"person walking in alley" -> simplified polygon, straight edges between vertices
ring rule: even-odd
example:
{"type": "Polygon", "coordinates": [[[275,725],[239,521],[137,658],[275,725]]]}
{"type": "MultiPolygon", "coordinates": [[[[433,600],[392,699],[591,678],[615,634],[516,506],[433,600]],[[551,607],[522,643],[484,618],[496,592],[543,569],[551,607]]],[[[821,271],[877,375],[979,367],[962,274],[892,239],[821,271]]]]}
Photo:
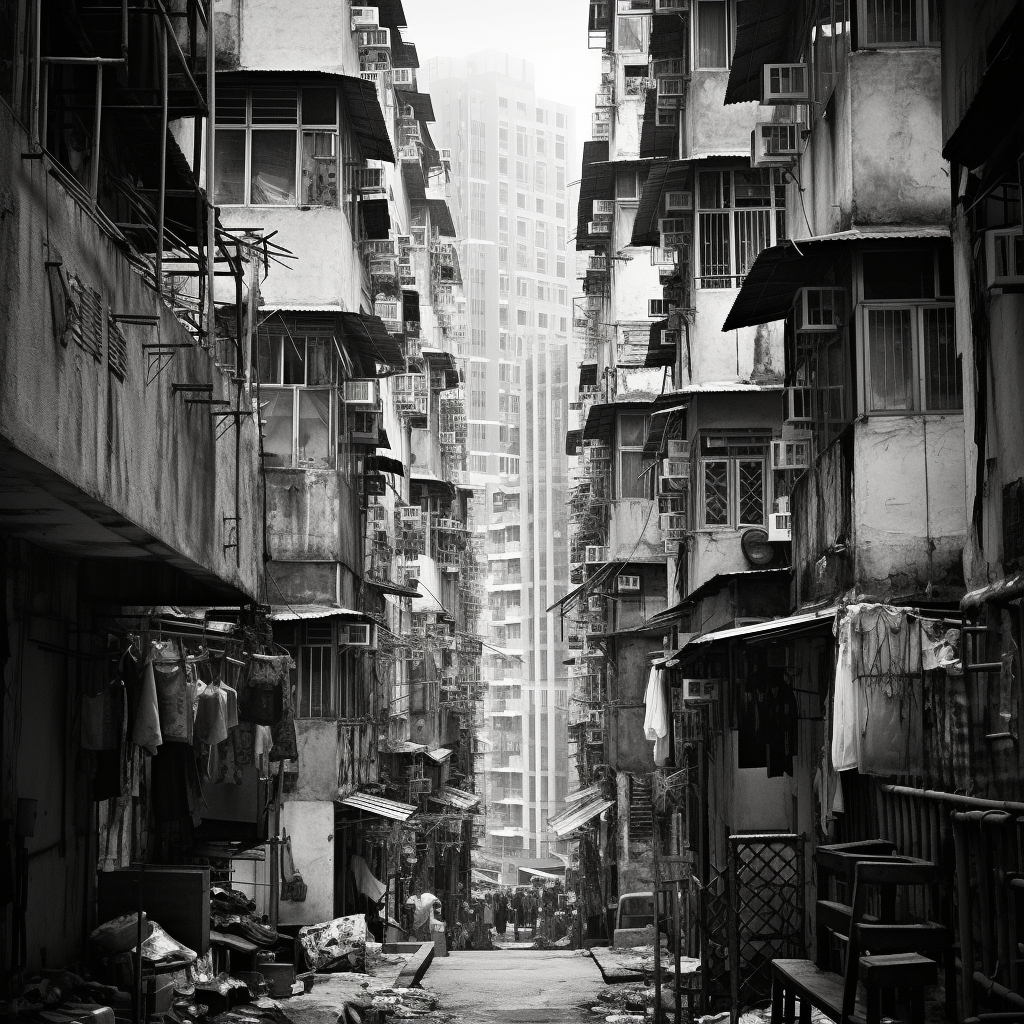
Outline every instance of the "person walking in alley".
{"type": "Polygon", "coordinates": [[[507,930],[508,910],[508,900],[506,895],[503,891],[496,894],[494,901],[494,919],[496,934],[504,938],[507,930]]]}
{"type": "Polygon", "coordinates": [[[519,931],[524,919],[524,897],[521,891],[517,889],[513,897],[512,901],[514,936],[515,941],[519,942],[519,931]]]}

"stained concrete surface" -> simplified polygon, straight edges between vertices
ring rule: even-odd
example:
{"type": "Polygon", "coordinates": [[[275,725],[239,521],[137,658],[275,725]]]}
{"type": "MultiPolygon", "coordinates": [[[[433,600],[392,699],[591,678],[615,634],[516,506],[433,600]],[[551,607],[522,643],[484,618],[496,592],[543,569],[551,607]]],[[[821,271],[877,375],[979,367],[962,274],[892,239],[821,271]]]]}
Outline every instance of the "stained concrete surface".
{"type": "Polygon", "coordinates": [[[588,1007],[594,1005],[603,983],[601,973],[588,953],[581,951],[518,950],[512,951],[459,951],[433,961],[422,983],[440,998],[439,1012],[474,1022],[513,1022],[517,1024],[578,1024],[595,1019],[588,1007]]]}

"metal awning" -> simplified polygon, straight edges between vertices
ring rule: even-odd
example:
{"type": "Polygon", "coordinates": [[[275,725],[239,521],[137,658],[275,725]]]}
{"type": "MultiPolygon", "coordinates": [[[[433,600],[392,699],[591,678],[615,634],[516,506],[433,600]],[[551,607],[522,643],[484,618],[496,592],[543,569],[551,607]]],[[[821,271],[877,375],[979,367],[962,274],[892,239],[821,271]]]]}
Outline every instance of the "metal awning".
{"type": "Polygon", "coordinates": [[[519,867],[518,871],[525,873],[533,877],[554,881],[564,881],[564,876],[534,868],[524,867],[519,867]]]}
{"type": "Polygon", "coordinates": [[[737,21],[736,40],[724,103],[728,104],[750,101],[760,101],[762,92],[762,68],[765,63],[780,63],[785,61],[788,31],[796,6],[789,0],[742,0],[737,6],[737,21]]]}
{"type": "Polygon", "coordinates": [[[652,167],[642,191],[632,232],[631,245],[640,247],[660,245],[660,234],[658,221],[663,209],[662,199],[666,191],[688,190],[692,189],[693,173],[691,162],[673,161],[662,162],[652,167]]]}
{"type": "Polygon", "coordinates": [[[678,157],[678,129],[674,126],[658,126],[657,121],[657,91],[651,88],[646,95],[642,122],[639,152],[641,157],[678,157]]]}
{"type": "Polygon", "coordinates": [[[428,799],[432,802],[462,810],[471,810],[480,804],[481,798],[479,794],[471,793],[451,787],[445,786],[428,795],[428,799]]]}
{"type": "Polygon", "coordinates": [[[607,163],[609,156],[609,143],[605,141],[590,141],[583,144],[582,168],[577,213],[577,237],[578,248],[587,247],[581,244],[590,240],[589,223],[593,218],[593,200],[614,199],[614,186],[615,176],[614,167],[607,163]]]}
{"type": "Polygon", "coordinates": [[[439,747],[426,751],[428,757],[438,763],[444,763],[451,757],[452,751],[450,748],[439,747]]]}
{"type": "Polygon", "coordinates": [[[816,284],[824,278],[836,258],[853,242],[898,242],[926,239],[949,239],[949,228],[937,226],[854,229],[800,240],[788,240],[760,251],[746,277],[723,326],[723,331],[767,323],[785,318],[791,309],[797,291],[802,287],[816,284]]]}
{"type": "Polygon", "coordinates": [[[391,222],[388,199],[361,199],[360,204],[367,239],[386,239],[390,237],[391,222]]]}
{"type": "Polygon", "coordinates": [[[365,460],[367,471],[386,473],[401,476],[405,476],[405,466],[401,461],[387,456],[379,455],[368,455],[365,460]]]}
{"type": "Polygon", "coordinates": [[[394,29],[407,27],[407,22],[402,0],[375,0],[375,5],[378,9],[378,25],[394,29]]]}
{"type": "Polygon", "coordinates": [[[365,583],[383,593],[398,597],[405,597],[418,598],[423,596],[417,587],[409,586],[404,586],[388,581],[377,580],[366,576],[365,583]]]}
{"type": "Polygon", "coordinates": [[[391,55],[392,68],[412,68],[416,69],[420,67],[417,50],[415,44],[404,41],[397,26],[391,29],[392,40],[391,55]]]}
{"type": "Polygon", "coordinates": [[[394,163],[395,157],[384,116],[380,106],[375,85],[358,77],[340,76],[343,95],[350,126],[357,139],[364,157],[394,163]]]}
{"type": "Polygon", "coordinates": [[[412,106],[417,120],[421,121],[436,122],[430,94],[407,90],[395,89],[396,104],[412,106]]]}
{"type": "Polygon", "coordinates": [[[352,345],[364,360],[391,366],[405,366],[405,355],[400,339],[396,336],[390,334],[380,318],[371,314],[347,312],[340,314],[345,341],[352,345]]]}
{"type": "Polygon", "coordinates": [[[763,582],[774,577],[779,577],[790,574],[792,570],[788,567],[775,568],[719,573],[709,579],[689,593],[674,609],[680,610],[705,597],[718,593],[732,582],[759,581],[763,582]]]}
{"type": "Polygon", "coordinates": [[[674,366],[677,354],[675,345],[669,346],[661,344],[661,333],[668,328],[668,319],[653,322],[650,329],[648,350],[645,358],[644,367],[651,368],[674,366]]]}
{"type": "Polygon", "coordinates": [[[317,605],[289,605],[285,606],[271,606],[270,620],[275,621],[301,621],[330,618],[343,618],[356,619],[367,622],[373,621],[366,615],[357,610],[340,607],[317,605]]]}
{"type": "Polygon", "coordinates": [[[632,400],[624,399],[611,403],[598,403],[591,406],[583,430],[583,440],[598,440],[610,444],[614,433],[616,415],[620,411],[638,407],[643,408],[649,406],[653,403],[655,396],[646,395],[632,400]]]}
{"type": "Polygon", "coordinates": [[[410,741],[399,740],[399,741],[382,742],[380,746],[380,752],[388,754],[415,754],[428,752],[426,745],[414,743],[410,741]]]}
{"type": "Polygon", "coordinates": [[[418,161],[402,160],[401,165],[402,175],[407,198],[411,202],[416,203],[426,201],[426,184],[421,163],[418,161]]]}
{"type": "Polygon", "coordinates": [[[368,813],[399,821],[407,821],[419,808],[415,805],[398,802],[365,792],[359,791],[341,800],[342,805],[368,813]]]}
{"type": "Polygon", "coordinates": [[[456,238],[456,231],[449,206],[445,199],[429,199],[425,202],[429,210],[432,224],[442,236],[456,238]]]}
{"type": "Polygon", "coordinates": [[[695,637],[689,642],[693,644],[705,644],[728,639],[743,639],[770,638],[808,630],[817,627],[831,629],[840,606],[834,605],[814,612],[802,613],[755,624],[716,631],[695,637]]]}
{"type": "Polygon", "coordinates": [[[560,814],[546,820],[552,831],[560,838],[574,831],[598,816],[612,806],[615,801],[603,797],[599,797],[576,805],[567,809],[560,814]]]}
{"type": "Polygon", "coordinates": [[[568,793],[565,798],[566,804],[577,804],[581,801],[587,802],[596,798],[602,798],[604,794],[601,783],[598,783],[586,788],[573,792],[568,793]]]}

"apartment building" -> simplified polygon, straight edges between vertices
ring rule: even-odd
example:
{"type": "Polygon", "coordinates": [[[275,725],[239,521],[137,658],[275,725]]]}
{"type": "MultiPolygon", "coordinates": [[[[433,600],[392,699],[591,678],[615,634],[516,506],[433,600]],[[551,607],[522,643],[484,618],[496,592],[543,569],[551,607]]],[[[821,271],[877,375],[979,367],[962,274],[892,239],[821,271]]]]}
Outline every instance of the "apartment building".
{"type": "Polygon", "coordinates": [[[558,844],[545,822],[562,807],[568,784],[564,723],[567,705],[564,639],[548,607],[564,593],[568,580],[566,458],[561,447],[568,416],[569,344],[571,327],[572,257],[568,243],[567,184],[574,173],[575,131],[573,110],[537,95],[531,64],[495,50],[460,58],[431,60],[426,72],[443,147],[451,155],[451,199],[458,212],[468,323],[458,354],[465,360],[468,426],[468,470],[476,491],[475,545],[486,560],[488,639],[483,658],[488,694],[484,709],[484,766],[488,837],[485,852],[501,866],[504,880],[515,882],[523,862],[549,859],[558,844]]]}

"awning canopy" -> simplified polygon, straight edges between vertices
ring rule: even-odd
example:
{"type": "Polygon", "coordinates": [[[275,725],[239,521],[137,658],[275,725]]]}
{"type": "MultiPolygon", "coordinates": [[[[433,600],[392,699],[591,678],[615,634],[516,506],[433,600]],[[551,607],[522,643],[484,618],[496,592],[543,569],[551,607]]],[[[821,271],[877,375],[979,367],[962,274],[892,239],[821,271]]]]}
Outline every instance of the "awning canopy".
{"type": "Polygon", "coordinates": [[[643,187],[631,237],[631,245],[642,247],[660,245],[660,234],[658,221],[663,208],[662,199],[666,191],[687,190],[692,188],[693,174],[691,164],[683,161],[661,162],[653,166],[643,187]]]}
{"type": "Polygon", "coordinates": [[[422,167],[419,161],[402,160],[401,165],[402,175],[407,197],[412,203],[423,203],[426,199],[426,184],[422,167]]]}
{"type": "Polygon", "coordinates": [[[900,228],[855,229],[796,241],[788,240],[763,250],[759,253],[744,280],[739,293],[723,326],[724,331],[785,319],[792,307],[796,293],[802,287],[816,284],[824,278],[835,259],[853,242],[900,242],[917,239],[940,239],[949,237],[948,229],[943,227],[900,228]]]}
{"type": "Polygon", "coordinates": [[[658,126],[657,121],[657,93],[654,89],[647,91],[641,130],[639,153],[642,158],[673,157],[678,156],[678,130],[676,126],[658,126]]]}
{"type": "Polygon", "coordinates": [[[664,415],[651,418],[647,436],[645,440],[642,455],[643,459],[656,460],[664,447],[664,438],[670,422],[670,416],[664,415]]]}
{"type": "Polygon", "coordinates": [[[407,821],[418,809],[416,805],[398,802],[365,792],[360,791],[344,798],[340,801],[342,805],[368,813],[398,821],[407,821]]]}
{"type": "Polygon", "coordinates": [[[604,792],[601,784],[597,783],[589,787],[573,792],[567,793],[564,801],[568,804],[577,804],[582,801],[586,802],[604,796],[604,792]]]}
{"type": "Polygon", "coordinates": [[[605,200],[614,198],[615,167],[607,163],[609,156],[609,143],[605,141],[584,142],[580,188],[578,201],[576,238],[578,250],[586,248],[591,240],[589,233],[589,223],[593,218],[593,200],[605,200]]]}
{"type": "Polygon", "coordinates": [[[377,580],[367,576],[365,579],[366,584],[377,589],[383,593],[399,597],[408,597],[417,598],[422,596],[417,587],[411,586],[403,586],[389,581],[377,580]]]}
{"type": "Polygon", "coordinates": [[[391,53],[392,68],[412,68],[416,69],[420,67],[417,50],[415,44],[404,41],[397,26],[391,29],[392,42],[391,53]]]}
{"type": "Polygon", "coordinates": [[[1016,600],[1024,596],[1024,572],[1019,572],[981,588],[976,589],[966,594],[961,601],[961,606],[965,609],[979,606],[987,602],[998,604],[1016,600]]]}
{"type": "Polygon", "coordinates": [[[568,808],[560,814],[547,819],[548,824],[552,831],[560,838],[576,830],[598,816],[612,806],[615,801],[602,797],[597,797],[568,808]]]}
{"type": "Polygon", "coordinates": [[[579,387],[591,387],[596,386],[597,382],[598,364],[595,362],[591,363],[582,363],[580,369],[579,387]]]}
{"type": "Polygon", "coordinates": [[[772,639],[783,636],[815,630],[830,631],[833,627],[835,618],[840,609],[837,604],[814,612],[802,613],[758,623],[710,632],[693,638],[690,644],[706,644],[723,640],[738,639],[750,640],[763,639],[772,639]]]}
{"type": "Polygon", "coordinates": [[[342,90],[351,128],[357,139],[364,157],[394,163],[395,157],[384,116],[380,106],[375,85],[358,77],[340,76],[342,90]]]}
{"type": "Polygon", "coordinates": [[[675,362],[677,353],[675,345],[662,345],[662,332],[668,329],[668,320],[664,319],[651,324],[648,349],[644,364],[645,367],[650,368],[673,366],[675,362]]]}
{"type": "Polygon", "coordinates": [[[439,747],[426,751],[428,757],[438,763],[443,763],[449,760],[453,751],[449,748],[439,747]]]}
{"type": "Polygon", "coordinates": [[[760,100],[762,91],[762,68],[765,63],[784,63],[790,23],[797,5],[790,0],[740,0],[737,6],[737,23],[736,40],[725,98],[726,104],[760,100]]]}
{"type": "Polygon", "coordinates": [[[564,881],[564,875],[557,874],[534,868],[524,867],[520,866],[517,870],[532,877],[540,878],[551,881],[564,881]]]}
{"type": "Polygon", "coordinates": [[[333,618],[355,619],[366,622],[373,621],[361,611],[341,607],[317,605],[287,605],[285,606],[271,606],[270,619],[275,622],[298,621],[333,618]]]}
{"type": "Polygon", "coordinates": [[[410,741],[395,740],[397,741],[382,741],[379,749],[382,753],[391,754],[414,754],[425,753],[427,749],[426,745],[414,743],[410,741]]]}
{"type": "Polygon", "coordinates": [[[762,583],[770,581],[774,577],[782,578],[791,574],[791,569],[787,567],[763,569],[721,573],[715,575],[693,590],[675,607],[680,610],[706,597],[716,594],[733,582],[749,582],[762,583]]]}
{"type": "Polygon", "coordinates": [[[366,360],[392,366],[405,365],[405,356],[400,339],[390,334],[380,318],[371,314],[346,312],[340,314],[345,340],[366,360]]]}
{"type": "Polygon", "coordinates": [[[381,455],[368,455],[365,460],[367,470],[373,472],[381,472],[405,477],[405,466],[401,461],[393,458],[381,455]]]}
{"type": "Polygon", "coordinates": [[[436,120],[430,95],[426,93],[405,90],[395,89],[396,104],[412,106],[417,120],[422,121],[435,122],[436,120]]]}
{"type": "Polygon", "coordinates": [[[688,21],[675,13],[655,15],[650,20],[649,55],[652,60],[678,58],[686,52],[689,42],[686,31],[688,21]]]}
{"type": "Polygon", "coordinates": [[[610,444],[614,436],[615,423],[618,412],[630,409],[643,408],[651,405],[653,400],[652,396],[640,398],[634,401],[624,400],[612,403],[596,403],[590,407],[583,431],[583,440],[596,440],[610,444]]]}
{"type": "Polygon", "coordinates": [[[471,793],[451,787],[444,786],[429,795],[428,799],[432,802],[462,810],[471,810],[480,804],[481,798],[479,794],[471,793]]]}
{"type": "Polygon", "coordinates": [[[456,231],[451,212],[446,200],[442,199],[427,199],[426,204],[430,212],[432,226],[436,227],[440,234],[447,237],[456,237],[456,231]]]}
{"type": "Polygon", "coordinates": [[[375,0],[375,5],[378,9],[378,24],[382,27],[387,27],[393,29],[407,27],[407,22],[402,0],[375,0]]]}
{"type": "Polygon", "coordinates": [[[390,234],[391,222],[388,199],[362,199],[360,203],[366,235],[368,239],[387,239],[390,234]]]}

